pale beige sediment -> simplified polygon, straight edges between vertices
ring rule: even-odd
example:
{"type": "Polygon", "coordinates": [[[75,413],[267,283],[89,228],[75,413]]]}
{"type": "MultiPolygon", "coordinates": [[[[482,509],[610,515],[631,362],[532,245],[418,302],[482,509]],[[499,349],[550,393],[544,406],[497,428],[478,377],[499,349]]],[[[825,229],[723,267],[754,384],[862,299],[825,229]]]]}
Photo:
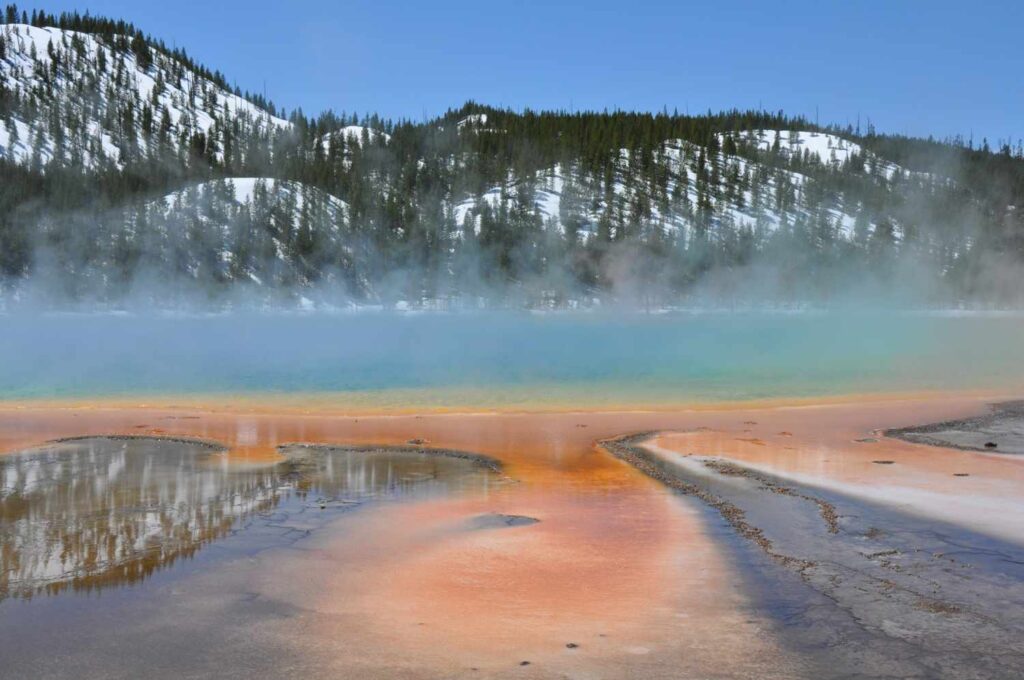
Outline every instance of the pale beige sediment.
{"type": "Polygon", "coordinates": [[[1024,458],[1019,456],[979,453],[915,444],[882,436],[878,431],[917,419],[921,423],[944,420],[952,413],[941,409],[937,412],[914,405],[893,412],[889,405],[869,405],[856,409],[818,409],[813,412],[779,410],[735,427],[687,432],[663,433],[651,440],[649,448],[667,457],[689,454],[724,459],[795,482],[832,490],[929,518],[947,522],[1013,542],[1024,542],[1024,498],[1024,458]]]}

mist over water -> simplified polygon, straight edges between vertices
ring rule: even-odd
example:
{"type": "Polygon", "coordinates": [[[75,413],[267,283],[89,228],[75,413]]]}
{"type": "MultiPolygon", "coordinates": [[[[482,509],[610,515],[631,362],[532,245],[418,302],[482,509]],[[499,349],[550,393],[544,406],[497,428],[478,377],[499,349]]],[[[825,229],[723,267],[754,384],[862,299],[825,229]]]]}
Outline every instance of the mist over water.
{"type": "Polygon", "coordinates": [[[204,316],[126,315],[12,315],[0,317],[0,397],[7,400],[168,395],[304,395],[317,392],[342,401],[430,406],[512,405],[549,402],[584,405],[746,399],[878,391],[1015,387],[1024,375],[1024,316],[964,316],[882,313],[707,313],[640,315],[487,313],[461,314],[235,314],[204,316]]]}

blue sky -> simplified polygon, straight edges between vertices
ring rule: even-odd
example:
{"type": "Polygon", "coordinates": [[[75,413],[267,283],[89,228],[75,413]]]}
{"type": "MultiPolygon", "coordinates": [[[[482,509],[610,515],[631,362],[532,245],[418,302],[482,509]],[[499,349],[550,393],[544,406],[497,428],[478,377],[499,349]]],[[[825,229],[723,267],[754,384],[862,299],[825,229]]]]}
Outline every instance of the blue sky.
{"type": "Polygon", "coordinates": [[[58,0],[18,5],[56,12],[73,9],[129,19],[145,30],[181,47],[246,90],[266,90],[276,104],[313,113],[329,108],[419,119],[471,100],[514,107],[701,111],[762,106],[840,123],[872,120],[881,131],[943,136],[956,133],[994,140],[1024,136],[1024,54],[1019,33],[1024,25],[1024,3],[1007,1],[973,2],[899,0],[651,2],[640,0],[573,2],[452,1],[424,2],[297,0],[226,0],[208,1],[58,0]]]}

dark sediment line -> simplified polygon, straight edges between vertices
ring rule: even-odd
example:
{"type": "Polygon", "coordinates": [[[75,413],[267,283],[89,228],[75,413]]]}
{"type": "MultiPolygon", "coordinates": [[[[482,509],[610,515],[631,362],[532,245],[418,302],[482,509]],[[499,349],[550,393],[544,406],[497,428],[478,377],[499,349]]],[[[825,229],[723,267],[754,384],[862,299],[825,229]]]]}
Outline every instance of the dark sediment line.
{"type": "Polygon", "coordinates": [[[641,433],[601,442],[606,450],[674,490],[699,499],[723,519],[727,527],[726,544],[734,552],[755,604],[777,620],[780,639],[818,666],[814,678],[1004,678],[1024,676],[1024,654],[1017,641],[1024,636],[1024,548],[882,506],[753,471],[733,462],[691,454],[678,464],[642,447],[652,433],[641,433]]]}
{"type": "Polygon", "coordinates": [[[48,441],[49,444],[75,443],[92,440],[101,441],[143,442],[147,441],[175,443],[198,447],[213,451],[227,451],[228,447],[220,442],[198,438],[169,435],[125,434],[101,434],[99,435],[82,435],[65,437],[48,441]]]}
{"type": "Polygon", "coordinates": [[[789,487],[781,485],[765,475],[728,461],[715,459],[702,461],[704,465],[720,475],[745,477],[759,483],[763,489],[775,493],[800,498],[816,505],[819,509],[822,520],[826,523],[829,533],[835,534],[839,532],[838,517],[834,505],[819,498],[799,492],[789,487]]]}
{"type": "MultiPolygon", "coordinates": [[[[277,450],[289,461],[296,462],[301,460],[304,451],[321,454],[342,452],[365,453],[391,453],[436,456],[466,460],[497,473],[502,472],[502,463],[498,459],[480,454],[452,449],[427,447],[419,445],[349,445],[314,443],[292,442],[277,446],[277,450]]],[[[160,442],[175,443],[198,447],[212,451],[227,451],[231,448],[220,442],[205,439],[172,435],[126,434],[73,435],[52,440],[47,444],[76,443],[87,441],[160,442]]]]}
{"type": "Polygon", "coordinates": [[[888,429],[883,433],[887,436],[902,439],[910,442],[970,451],[1024,455],[1024,399],[989,405],[992,412],[977,417],[947,421],[920,426],[888,429]]]}
{"type": "Polygon", "coordinates": [[[278,452],[290,461],[300,463],[304,457],[311,453],[319,455],[333,453],[341,453],[346,452],[371,454],[376,453],[387,453],[410,454],[429,456],[435,456],[465,460],[497,473],[502,472],[502,463],[497,459],[480,454],[452,449],[427,447],[415,445],[349,445],[314,443],[302,443],[298,442],[283,444],[277,447],[278,452]]]}
{"type": "MultiPolygon", "coordinates": [[[[683,494],[696,497],[718,511],[738,534],[755,543],[768,555],[784,563],[789,563],[792,559],[775,551],[772,543],[759,528],[747,521],[745,511],[727,500],[715,495],[703,486],[687,480],[673,471],[669,465],[639,445],[654,436],[656,432],[642,432],[602,441],[599,444],[615,456],[629,463],[641,471],[665,485],[683,494]]],[[[796,562],[793,566],[801,568],[809,565],[796,562]]]]}

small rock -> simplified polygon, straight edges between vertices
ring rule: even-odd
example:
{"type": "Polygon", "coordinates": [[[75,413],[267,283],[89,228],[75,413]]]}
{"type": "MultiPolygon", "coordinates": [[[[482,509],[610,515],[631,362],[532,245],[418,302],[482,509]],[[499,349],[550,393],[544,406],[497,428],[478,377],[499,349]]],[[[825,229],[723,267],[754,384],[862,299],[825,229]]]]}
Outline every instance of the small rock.
{"type": "Polygon", "coordinates": [[[519,665],[522,666],[527,666],[531,664],[531,662],[529,661],[521,661],[519,665]]]}
{"type": "Polygon", "coordinates": [[[966,477],[970,476],[969,473],[954,473],[953,476],[956,477],[966,477]]]}
{"type": "Polygon", "coordinates": [[[426,440],[418,438],[408,439],[407,443],[411,445],[415,445],[418,446],[426,444],[426,440]]]}
{"type": "Polygon", "coordinates": [[[885,465],[890,465],[894,464],[894,461],[890,460],[876,460],[872,461],[874,464],[885,465]]]}
{"type": "Polygon", "coordinates": [[[984,444],[984,447],[990,449],[994,449],[998,447],[998,443],[989,441],[984,444]]]}
{"type": "Polygon", "coordinates": [[[489,513],[471,518],[468,523],[471,529],[490,529],[527,526],[538,523],[540,520],[532,517],[517,515],[510,515],[498,513],[489,513]]]}
{"type": "Polygon", "coordinates": [[[566,644],[566,648],[571,649],[575,649],[579,647],[580,646],[576,643],[571,642],[566,644]]]}

